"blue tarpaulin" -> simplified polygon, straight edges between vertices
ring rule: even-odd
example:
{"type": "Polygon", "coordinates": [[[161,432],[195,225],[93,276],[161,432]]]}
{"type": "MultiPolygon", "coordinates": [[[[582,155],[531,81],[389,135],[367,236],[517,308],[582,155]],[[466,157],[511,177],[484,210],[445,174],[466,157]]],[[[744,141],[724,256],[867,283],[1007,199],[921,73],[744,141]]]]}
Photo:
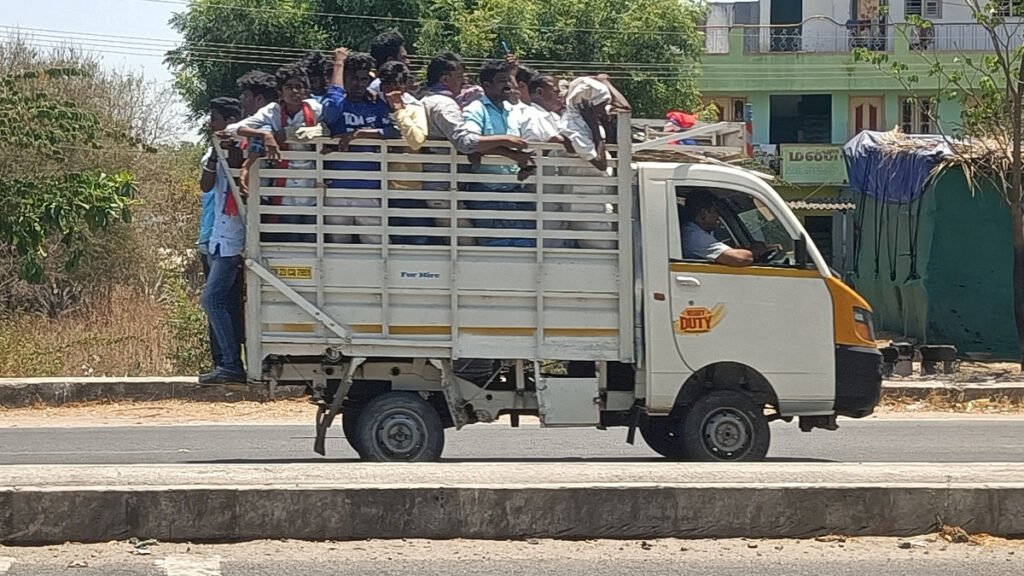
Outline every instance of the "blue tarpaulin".
{"type": "Polygon", "coordinates": [[[933,170],[945,158],[953,154],[943,137],[927,136],[912,136],[913,141],[923,144],[915,148],[903,148],[894,152],[891,143],[892,135],[881,132],[864,131],[853,138],[843,148],[850,188],[882,202],[908,204],[920,197],[933,170]]]}

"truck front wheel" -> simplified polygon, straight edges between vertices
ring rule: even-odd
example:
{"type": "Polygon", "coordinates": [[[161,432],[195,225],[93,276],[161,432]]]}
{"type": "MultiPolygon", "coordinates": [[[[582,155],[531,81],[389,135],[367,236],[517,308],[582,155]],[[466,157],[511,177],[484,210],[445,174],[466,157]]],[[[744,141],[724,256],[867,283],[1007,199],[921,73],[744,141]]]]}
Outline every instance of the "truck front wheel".
{"type": "Polygon", "coordinates": [[[763,409],[744,393],[728,390],[718,390],[699,398],[688,410],[683,425],[683,442],[690,457],[698,461],[759,461],[764,459],[768,452],[770,441],[770,428],[763,409]]]}
{"type": "Polygon", "coordinates": [[[381,462],[426,462],[439,460],[443,450],[445,439],[443,424],[435,408],[418,394],[403,392],[390,392],[373,398],[363,409],[356,423],[356,440],[361,449],[357,451],[365,460],[381,462]]]}

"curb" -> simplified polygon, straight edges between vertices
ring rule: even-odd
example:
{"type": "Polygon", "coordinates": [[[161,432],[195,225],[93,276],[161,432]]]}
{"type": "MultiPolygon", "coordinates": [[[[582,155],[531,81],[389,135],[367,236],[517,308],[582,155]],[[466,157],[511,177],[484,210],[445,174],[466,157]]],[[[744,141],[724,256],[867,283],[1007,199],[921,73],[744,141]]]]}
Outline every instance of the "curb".
{"type": "Polygon", "coordinates": [[[252,401],[263,402],[269,400],[303,396],[303,387],[284,387],[275,389],[269,384],[199,385],[196,378],[34,378],[30,379],[0,379],[0,408],[21,408],[35,406],[59,406],[76,403],[97,402],[180,400],[200,402],[231,402],[252,401]]]}
{"type": "MultiPolygon", "coordinates": [[[[76,403],[99,402],[178,400],[197,402],[234,402],[249,401],[262,402],[279,399],[304,397],[304,389],[300,386],[273,386],[267,383],[200,386],[196,379],[183,377],[121,378],[88,377],[80,378],[58,377],[54,378],[0,379],[0,408],[21,408],[35,406],[59,406],[76,403]]],[[[1002,398],[1017,402],[1024,402],[1024,382],[959,384],[939,381],[889,381],[883,385],[883,399],[902,399],[922,400],[935,394],[947,395],[952,399],[965,402],[973,400],[1002,398]]]]}
{"type": "Polygon", "coordinates": [[[117,469],[85,466],[13,466],[0,483],[0,542],[9,545],[34,545],[150,538],[171,542],[216,542],[267,539],[329,540],[390,539],[511,539],[534,538],[578,539],[709,538],[803,538],[829,534],[903,537],[935,532],[945,524],[1002,537],[1024,536],[1024,481],[1024,466],[1009,464],[976,465],[952,471],[947,465],[675,464],[499,464],[210,466],[134,466],[117,469]]]}
{"type": "Polygon", "coordinates": [[[956,383],[936,381],[910,382],[893,381],[883,384],[883,398],[900,398],[920,401],[937,395],[946,397],[957,402],[965,402],[986,399],[1003,399],[1018,403],[1024,402],[1024,383],[1020,382],[992,383],[956,383]]]}

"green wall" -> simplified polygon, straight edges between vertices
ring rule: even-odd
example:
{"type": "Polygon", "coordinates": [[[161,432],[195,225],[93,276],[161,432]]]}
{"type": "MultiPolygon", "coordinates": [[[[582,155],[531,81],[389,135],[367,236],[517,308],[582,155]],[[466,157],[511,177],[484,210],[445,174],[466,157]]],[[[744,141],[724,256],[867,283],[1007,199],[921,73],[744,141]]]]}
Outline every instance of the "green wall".
{"type": "MultiPolygon", "coordinates": [[[[899,98],[907,93],[902,84],[871,64],[855,62],[851,52],[812,52],[744,53],[744,28],[730,29],[729,54],[707,54],[702,60],[698,88],[704,96],[746,97],[753,108],[754,143],[769,143],[770,95],[832,94],[832,143],[843,144],[849,140],[849,100],[851,96],[884,96],[884,126],[887,131],[900,122],[899,98]]],[[[892,49],[889,53],[890,62],[902,62],[910,68],[907,74],[917,74],[920,79],[914,90],[923,96],[938,90],[937,80],[927,74],[930,66],[921,55],[910,51],[905,37],[894,31],[892,49]]],[[[943,101],[938,112],[944,129],[951,132],[961,119],[959,103],[943,101]]],[[[950,63],[957,53],[939,54],[939,60],[950,63]]]]}
{"type": "Polygon", "coordinates": [[[918,209],[917,202],[911,206],[882,205],[870,199],[858,201],[864,217],[857,273],[851,280],[876,311],[876,324],[883,330],[912,337],[924,343],[955,345],[961,354],[972,352],[989,353],[1000,359],[1017,359],[1018,348],[1013,316],[1012,291],[1012,242],[1008,210],[1000,193],[990,187],[972,193],[961,170],[951,169],[941,174],[929,187],[922,199],[918,245],[918,278],[910,278],[910,214],[918,209]],[[879,273],[875,274],[875,247],[880,246],[879,273]],[[895,255],[896,280],[891,280],[890,267],[895,255]],[[884,211],[889,217],[879,227],[878,218],[884,211]]]}
{"type": "Polygon", "coordinates": [[[936,193],[939,198],[939,208],[932,248],[934,256],[928,266],[930,301],[929,333],[933,340],[954,342],[964,352],[989,352],[1000,358],[1017,359],[1019,350],[1013,311],[1013,262],[1011,221],[1008,208],[1000,191],[990,186],[972,194],[962,170],[950,173],[937,184],[936,193]]]}

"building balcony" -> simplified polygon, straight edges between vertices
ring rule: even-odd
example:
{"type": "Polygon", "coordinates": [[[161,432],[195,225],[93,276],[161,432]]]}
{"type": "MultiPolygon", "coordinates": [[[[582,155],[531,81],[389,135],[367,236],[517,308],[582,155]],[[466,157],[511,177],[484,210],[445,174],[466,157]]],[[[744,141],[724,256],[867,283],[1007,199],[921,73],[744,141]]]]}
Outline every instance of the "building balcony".
{"type": "MultiPolygon", "coordinates": [[[[881,52],[914,52],[923,51],[940,53],[985,52],[991,53],[994,49],[993,37],[988,30],[976,23],[933,23],[930,28],[922,28],[906,23],[890,23],[883,20],[838,22],[826,17],[815,17],[794,25],[740,25],[729,27],[705,26],[706,50],[708,55],[745,54],[767,55],[774,54],[848,54],[858,47],[881,52]]],[[[1000,46],[1014,50],[1024,45],[1024,21],[1016,19],[1005,23],[995,31],[1000,46]]]]}

